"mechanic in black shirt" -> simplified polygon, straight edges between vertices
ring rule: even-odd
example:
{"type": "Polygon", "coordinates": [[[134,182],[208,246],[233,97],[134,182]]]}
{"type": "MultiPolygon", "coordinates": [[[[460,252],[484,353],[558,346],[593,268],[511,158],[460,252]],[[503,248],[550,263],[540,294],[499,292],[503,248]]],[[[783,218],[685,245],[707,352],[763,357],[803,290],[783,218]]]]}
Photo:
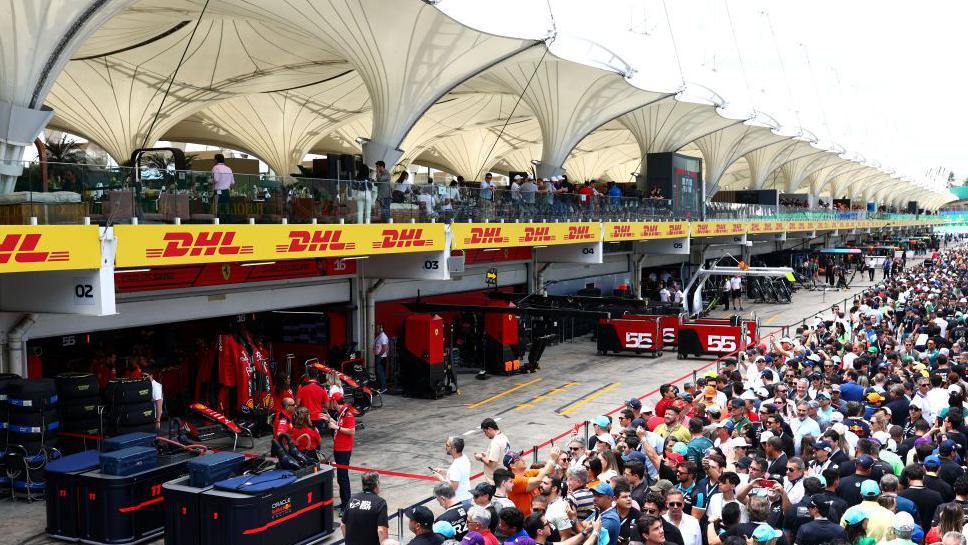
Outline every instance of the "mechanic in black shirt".
{"type": "Polygon", "coordinates": [[[943,481],[949,483],[953,483],[964,473],[964,469],[955,460],[956,451],[960,447],[953,439],[946,439],[939,445],[939,456],[941,460],[941,464],[938,470],[938,477],[943,481]]]}
{"type": "Polygon", "coordinates": [[[408,510],[406,513],[409,519],[409,529],[415,536],[407,545],[440,545],[445,540],[442,536],[433,532],[432,527],[434,520],[434,516],[430,509],[425,506],[420,505],[408,510]]]}
{"type": "Polygon", "coordinates": [[[950,483],[940,479],[937,473],[941,463],[940,458],[936,455],[931,454],[934,444],[928,443],[915,447],[917,458],[923,460],[923,464],[925,468],[924,484],[926,488],[937,491],[945,501],[952,501],[956,495],[950,483]]]}
{"type": "Polygon", "coordinates": [[[871,469],[874,465],[875,461],[871,456],[865,454],[858,457],[855,464],[855,474],[841,478],[837,490],[837,495],[847,503],[849,507],[860,504],[862,500],[860,492],[860,487],[862,482],[869,479],[874,479],[871,475],[871,469]]]}
{"type": "Polygon", "coordinates": [[[387,504],[385,500],[379,496],[379,475],[374,472],[366,472],[361,476],[362,486],[362,491],[351,496],[341,521],[340,526],[346,545],[380,545],[388,536],[388,525],[387,504]]]}

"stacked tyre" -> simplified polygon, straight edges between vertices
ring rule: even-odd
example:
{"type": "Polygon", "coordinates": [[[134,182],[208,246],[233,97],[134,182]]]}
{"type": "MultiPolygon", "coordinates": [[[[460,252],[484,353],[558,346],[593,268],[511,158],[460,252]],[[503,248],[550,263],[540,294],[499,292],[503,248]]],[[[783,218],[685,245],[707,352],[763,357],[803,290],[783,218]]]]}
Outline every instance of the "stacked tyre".
{"type": "Polygon", "coordinates": [[[106,405],[105,412],[105,435],[112,436],[135,432],[155,432],[154,419],[154,409],[151,397],[151,383],[148,377],[127,379],[114,379],[109,382],[105,392],[106,405]]]}
{"type": "Polygon", "coordinates": [[[18,374],[0,373],[0,493],[6,494],[9,490],[10,484],[10,480],[7,476],[4,461],[7,449],[7,439],[9,420],[8,416],[7,389],[9,383],[20,378],[18,374]]]}
{"type": "Polygon", "coordinates": [[[100,408],[102,404],[98,380],[95,375],[88,373],[77,373],[69,372],[58,375],[55,379],[59,399],[58,406],[60,417],[61,429],[71,435],[67,435],[61,439],[75,438],[71,442],[81,447],[85,446],[84,436],[96,437],[101,435],[101,421],[100,408]]]}
{"type": "Polygon", "coordinates": [[[60,425],[57,410],[58,397],[56,391],[56,385],[53,379],[18,379],[7,383],[8,426],[7,431],[7,451],[4,458],[5,470],[15,494],[24,495],[29,498],[38,495],[42,495],[45,487],[45,468],[47,461],[59,457],[59,452],[56,448],[58,439],[57,435],[60,425]]]}

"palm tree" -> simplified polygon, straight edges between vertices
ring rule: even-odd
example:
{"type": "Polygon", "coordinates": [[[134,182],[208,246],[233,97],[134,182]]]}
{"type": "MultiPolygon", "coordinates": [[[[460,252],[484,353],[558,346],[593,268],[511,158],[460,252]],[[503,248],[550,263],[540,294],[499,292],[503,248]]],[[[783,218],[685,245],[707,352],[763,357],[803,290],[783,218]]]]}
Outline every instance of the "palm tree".
{"type": "Polygon", "coordinates": [[[86,152],[78,141],[66,135],[61,135],[59,140],[45,142],[46,152],[46,162],[51,163],[83,163],[86,156],[86,152]]]}

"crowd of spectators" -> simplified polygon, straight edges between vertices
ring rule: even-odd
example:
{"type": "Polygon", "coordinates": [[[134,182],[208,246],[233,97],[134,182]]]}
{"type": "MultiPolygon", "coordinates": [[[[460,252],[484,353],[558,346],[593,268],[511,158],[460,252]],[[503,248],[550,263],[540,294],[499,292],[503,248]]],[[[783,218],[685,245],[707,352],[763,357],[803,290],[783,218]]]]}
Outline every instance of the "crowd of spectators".
{"type": "MultiPolygon", "coordinates": [[[[526,545],[553,543],[596,545],[822,545],[924,544],[965,545],[965,526],[968,521],[968,481],[963,462],[968,454],[968,383],[965,376],[968,365],[968,248],[953,245],[923,263],[898,272],[860,293],[847,308],[837,306],[811,317],[787,337],[768,337],[745,351],[722,360],[719,369],[682,386],[663,384],[657,401],[630,399],[616,417],[598,416],[591,421],[587,442],[581,435],[549,450],[541,461],[514,452],[493,418],[480,424],[490,446],[470,461],[484,470],[484,478],[472,488],[464,482],[465,463],[457,473],[441,469],[434,494],[444,513],[435,517],[425,506],[407,511],[415,545],[438,545],[449,541],[470,545],[526,545]]],[[[463,441],[447,440],[454,465],[463,459],[463,441]]],[[[374,544],[347,528],[347,544],[374,544]]]]}

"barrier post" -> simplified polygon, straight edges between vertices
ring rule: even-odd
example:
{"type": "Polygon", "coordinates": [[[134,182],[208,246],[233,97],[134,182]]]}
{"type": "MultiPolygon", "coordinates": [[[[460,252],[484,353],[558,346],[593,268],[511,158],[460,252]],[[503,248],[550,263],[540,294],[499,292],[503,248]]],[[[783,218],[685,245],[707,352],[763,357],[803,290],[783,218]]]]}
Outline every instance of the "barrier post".
{"type": "Polygon", "coordinates": [[[584,423],[584,444],[586,445],[588,444],[589,436],[589,421],[586,420],[584,423]]]}
{"type": "Polygon", "coordinates": [[[535,444],[532,448],[532,463],[537,463],[538,461],[538,448],[535,444]]]}
{"type": "Polygon", "coordinates": [[[697,380],[698,375],[696,370],[693,370],[692,373],[692,381],[693,385],[695,385],[697,380]]]}
{"type": "Polygon", "coordinates": [[[397,513],[397,520],[398,532],[397,536],[399,541],[402,542],[404,541],[403,531],[404,533],[404,520],[405,514],[403,508],[398,508],[397,513]]]}

